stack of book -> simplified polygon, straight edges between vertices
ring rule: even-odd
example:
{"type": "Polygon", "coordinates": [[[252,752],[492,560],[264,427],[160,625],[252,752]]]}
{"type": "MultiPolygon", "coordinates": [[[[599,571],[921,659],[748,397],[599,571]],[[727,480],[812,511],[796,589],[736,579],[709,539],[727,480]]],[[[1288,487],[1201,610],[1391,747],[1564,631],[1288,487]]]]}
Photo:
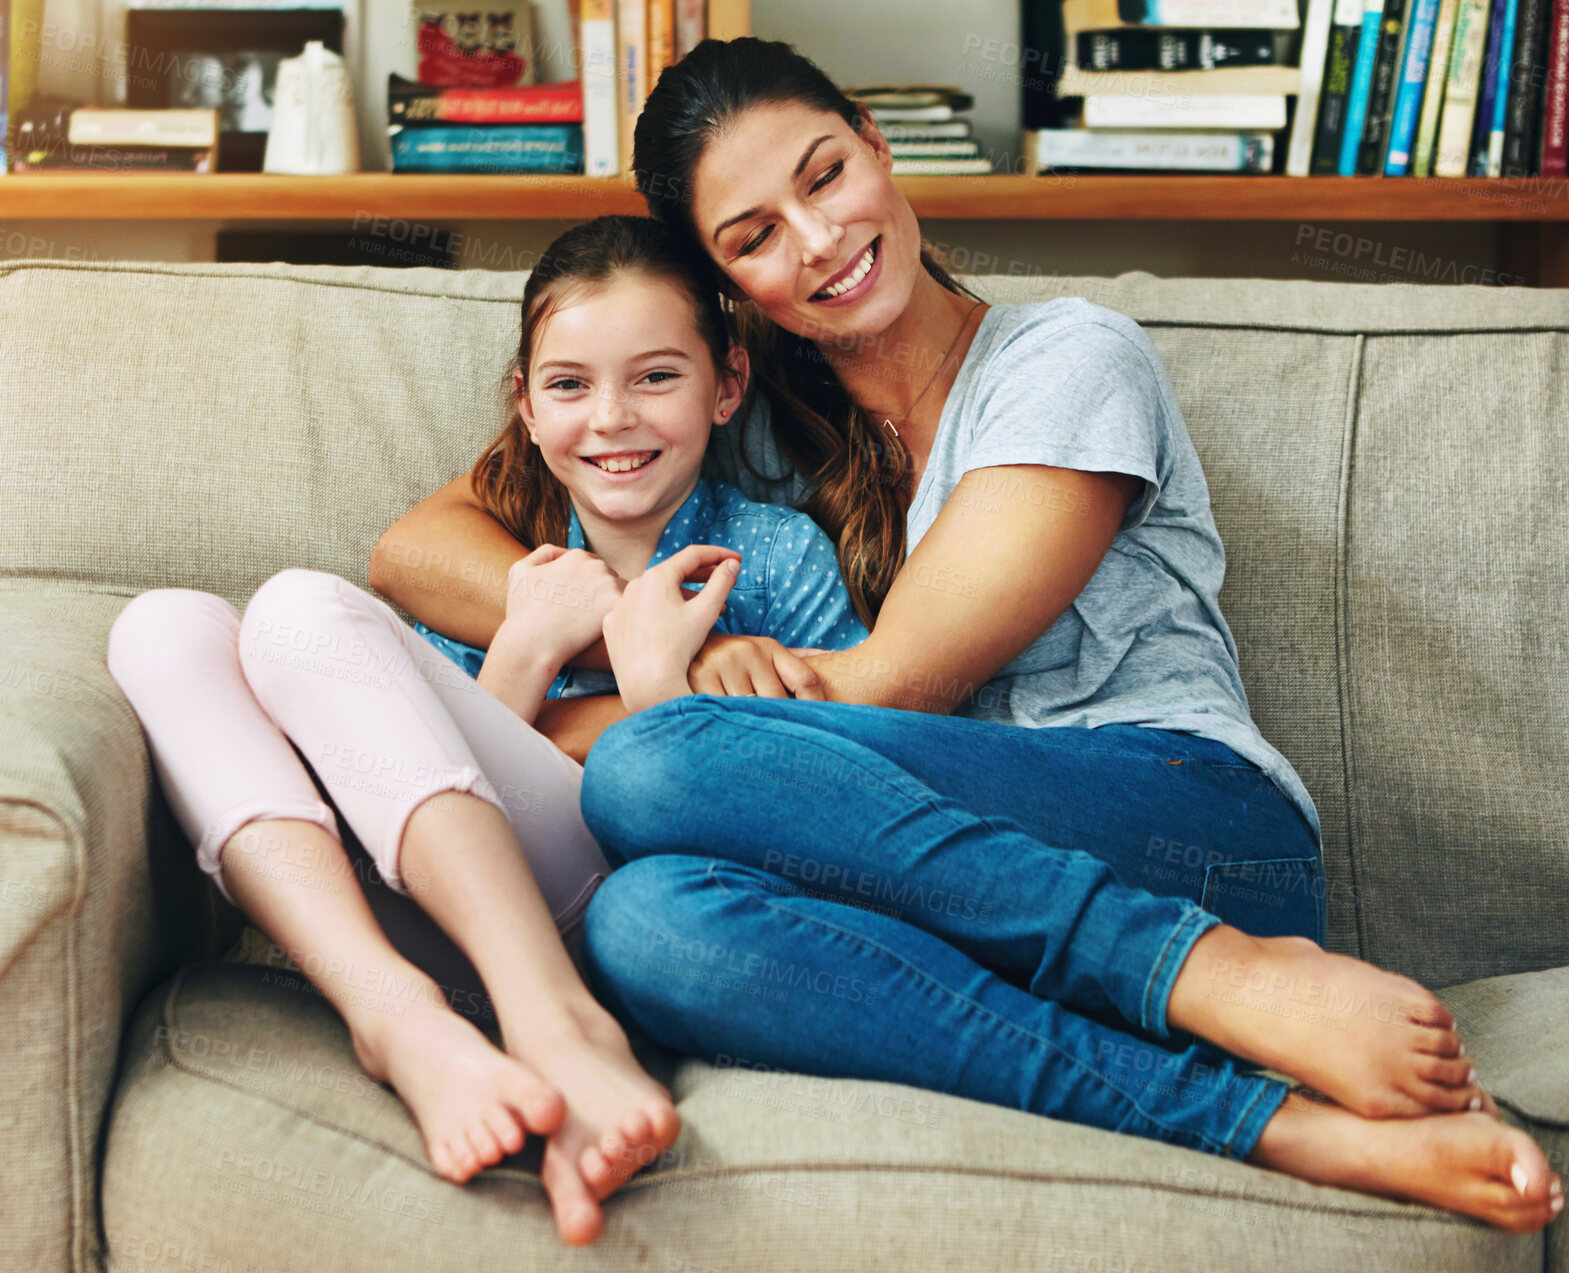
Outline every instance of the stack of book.
{"type": "Polygon", "coordinates": [[[1058,99],[1083,99],[1067,126],[1025,133],[1025,162],[1032,170],[1149,172],[1180,171],[1271,172],[1275,163],[1277,134],[1287,127],[1291,100],[1300,90],[1302,74],[1297,60],[1303,24],[1296,0],[1062,0],[1064,64],[1055,86],[1058,99]]]}
{"type": "Polygon", "coordinates": [[[847,95],[866,106],[892,150],[894,174],[968,175],[992,173],[991,159],[983,155],[978,141],[971,134],[971,122],[958,114],[974,107],[973,96],[952,86],[904,85],[846,88],[847,95]]]}
{"type": "Polygon", "coordinates": [[[1340,175],[1517,177],[1566,174],[1569,103],[1569,0],[1309,0],[1305,22],[1303,99],[1288,169],[1292,175],[1340,175]]]}
{"type": "Polygon", "coordinates": [[[90,107],[37,97],[18,114],[12,170],[16,173],[57,172],[158,172],[211,173],[216,170],[219,144],[219,112],[214,109],[127,109],[90,107]]]}
{"type": "Polygon", "coordinates": [[[413,83],[393,73],[388,82],[388,131],[394,173],[574,173],[583,171],[584,103],[581,81],[505,87],[447,87],[413,83]]]}

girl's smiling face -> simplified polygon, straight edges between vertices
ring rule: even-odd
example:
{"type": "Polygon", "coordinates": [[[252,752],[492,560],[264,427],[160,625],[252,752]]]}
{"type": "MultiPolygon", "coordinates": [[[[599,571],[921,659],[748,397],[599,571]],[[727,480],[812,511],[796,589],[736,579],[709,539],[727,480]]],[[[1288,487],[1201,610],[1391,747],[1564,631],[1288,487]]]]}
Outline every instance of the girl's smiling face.
{"type": "Polygon", "coordinates": [[[740,402],[746,375],[745,352],[732,348],[725,368],[716,368],[712,351],[697,329],[692,301],[679,286],[661,277],[636,269],[622,271],[605,283],[574,284],[534,331],[526,379],[518,378],[519,408],[523,421],[548,468],[566,486],[581,520],[636,524],[669,519],[695,488],[712,424],[725,422],[740,402]]]}
{"type": "Polygon", "coordinates": [[[906,309],[920,273],[920,231],[914,211],[890,178],[892,158],[886,143],[868,118],[860,135],[839,116],[794,102],[750,108],[711,140],[694,170],[693,222],[703,246],[739,289],[780,327],[823,344],[855,348],[888,329],[906,309]]]}

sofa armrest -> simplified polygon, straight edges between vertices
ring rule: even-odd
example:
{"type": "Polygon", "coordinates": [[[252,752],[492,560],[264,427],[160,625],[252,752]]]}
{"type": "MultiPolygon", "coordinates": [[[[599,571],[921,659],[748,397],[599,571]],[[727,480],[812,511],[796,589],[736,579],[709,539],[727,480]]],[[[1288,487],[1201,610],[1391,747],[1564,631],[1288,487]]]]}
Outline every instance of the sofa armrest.
{"type": "Polygon", "coordinates": [[[149,825],[175,827],[156,791],[138,719],[104,666],[107,630],[128,598],[55,582],[7,580],[0,587],[0,1024],[0,1191],[7,1220],[0,1227],[0,1268],[88,1271],[100,1268],[96,1163],[100,1130],[112,1093],[122,1028],[143,992],[181,960],[210,949],[217,938],[214,904],[202,897],[203,880],[186,850],[183,874],[174,852],[149,853],[149,825]]]}

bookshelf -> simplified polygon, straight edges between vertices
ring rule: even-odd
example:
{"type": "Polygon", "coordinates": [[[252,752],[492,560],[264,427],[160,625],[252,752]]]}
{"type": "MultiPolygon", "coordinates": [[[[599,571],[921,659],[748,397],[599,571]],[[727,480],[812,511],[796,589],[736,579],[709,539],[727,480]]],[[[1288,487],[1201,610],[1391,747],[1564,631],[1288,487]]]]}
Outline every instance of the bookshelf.
{"type": "MultiPolygon", "coordinates": [[[[1221,176],[1047,175],[1039,177],[1004,175],[970,177],[896,176],[920,216],[949,219],[1225,221],[1250,220],[1472,221],[1559,225],[1569,223],[1569,181],[1537,179],[1221,176]]],[[[182,175],[178,174],[36,174],[0,183],[0,217],[49,219],[216,220],[239,219],[264,223],[353,220],[365,216],[502,221],[587,218],[607,212],[645,212],[630,178],[587,178],[580,176],[481,176],[363,173],[345,176],[301,177],[255,174],[182,175]]]]}
{"type": "MultiPolygon", "coordinates": [[[[1224,222],[1454,222],[1490,223],[1497,227],[1501,267],[1544,286],[1569,287],[1569,180],[1536,178],[1503,179],[1185,175],[1155,176],[1061,174],[1038,177],[1003,174],[977,177],[897,177],[922,219],[1013,221],[1224,222]]],[[[592,179],[580,176],[478,176],[365,173],[336,177],[292,177],[258,174],[71,174],[0,178],[0,222],[53,221],[215,222],[225,226],[313,228],[363,226],[376,217],[428,222],[578,220],[609,212],[639,213],[645,210],[629,178],[592,179]]],[[[751,0],[709,0],[709,32],[719,39],[751,33],[751,0]]]]}

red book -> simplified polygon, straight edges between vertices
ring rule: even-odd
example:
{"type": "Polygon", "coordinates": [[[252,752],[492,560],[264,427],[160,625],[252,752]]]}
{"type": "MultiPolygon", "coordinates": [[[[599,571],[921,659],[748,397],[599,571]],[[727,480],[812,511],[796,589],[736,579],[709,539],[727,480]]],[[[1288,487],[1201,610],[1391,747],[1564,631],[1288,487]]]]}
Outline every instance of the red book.
{"type": "Polygon", "coordinates": [[[1540,175],[1569,175],[1569,0],[1554,0],[1549,26],[1550,38],[1547,79],[1545,84],[1540,175]]]}
{"type": "Polygon", "coordinates": [[[414,83],[394,74],[388,77],[388,121],[390,125],[455,124],[481,125],[500,124],[545,124],[580,123],[583,119],[583,104],[580,80],[537,85],[485,88],[440,86],[414,83]]]}

